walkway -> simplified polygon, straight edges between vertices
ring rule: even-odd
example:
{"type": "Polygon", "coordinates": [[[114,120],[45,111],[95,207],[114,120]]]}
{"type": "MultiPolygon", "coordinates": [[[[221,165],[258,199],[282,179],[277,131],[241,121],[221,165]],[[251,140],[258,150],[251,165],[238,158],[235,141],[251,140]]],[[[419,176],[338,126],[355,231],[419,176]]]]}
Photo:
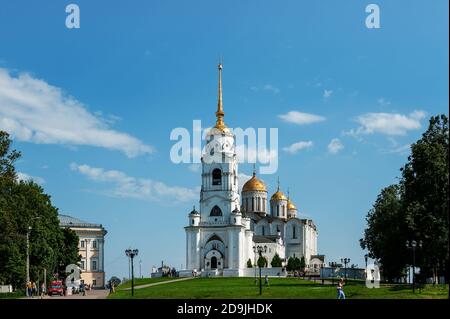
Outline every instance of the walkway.
{"type": "MultiPolygon", "coordinates": [[[[149,287],[159,285],[171,283],[175,282],[184,281],[196,278],[194,277],[185,277],[187,278],[183,278],[177,279],[164,281],[147,284],[136,286],[135,285],[134,289],[140,289],[149,287]]],[[[131,290],[131,286],[130,288],[126,288],[123,290],[131,290]]]]}

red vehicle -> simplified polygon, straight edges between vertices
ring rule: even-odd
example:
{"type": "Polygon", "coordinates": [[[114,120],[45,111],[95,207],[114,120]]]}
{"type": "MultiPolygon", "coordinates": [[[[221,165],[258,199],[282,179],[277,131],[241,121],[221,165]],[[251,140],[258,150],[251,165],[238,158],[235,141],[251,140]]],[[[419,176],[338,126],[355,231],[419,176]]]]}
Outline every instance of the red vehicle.
{"type": "Polygon", "coordinates": [[[57,295],[63,296],[64,294],[63,284],[62,281],[52,281],[48,290],[48,296],[57,295]]]}

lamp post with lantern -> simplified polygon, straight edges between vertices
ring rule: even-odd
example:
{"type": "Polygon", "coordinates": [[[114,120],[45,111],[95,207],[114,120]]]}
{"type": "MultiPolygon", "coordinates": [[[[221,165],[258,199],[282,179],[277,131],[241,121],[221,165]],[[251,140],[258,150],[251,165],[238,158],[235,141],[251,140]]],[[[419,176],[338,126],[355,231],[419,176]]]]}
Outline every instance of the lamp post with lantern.
{"type": "Polygon", "coordinates": [[[366,254],[364,255],[365,261],[365,277],[366,281],[368,277],[367,274],[368,276],[367,272],[368,258],[368,254],[366,254]]]}
{"type": "Polygon", "coordinates": [[[263,246],[254,246],[253,249],[255,254],[258,253],[259,257],[257,262],[259,267],[259,286],[260,296],[262,293],[262,275],[261,271],[263,261],[262,258],[263,257],[262,255],[263,251],[265,254],[267,251],[267,246],[261,247],[263,246]]]}
{"type": "Polygon", "coordinates": [[[346,280],[347,278],[347,264],[350,263],[350,258],[341,258],[341,261],[344,265],[344,276],[346,280]]]}
{"type": "Polygon", "coordinates": [[[126,249],[125,252],[126,256],[131,260],[131,281],[132,279],[131,288],[131,293],[133,297],[134,295],[134,263],[133,261],[134,257],[138,255],[138,249],[134,249],[128,248],[130,249],[126,249]]]}
{"type": "Polygon", "coordinates": [[[415,255],[416,247],[422,248],[422,244],[423,244],[421,240],[418,242],[415,240],[408,241],[410,240],[406,241],[406,248],[412,250],[413,266],[413,272],[412,276],[413,286],[413,294],[415,291],[415,255]]]}

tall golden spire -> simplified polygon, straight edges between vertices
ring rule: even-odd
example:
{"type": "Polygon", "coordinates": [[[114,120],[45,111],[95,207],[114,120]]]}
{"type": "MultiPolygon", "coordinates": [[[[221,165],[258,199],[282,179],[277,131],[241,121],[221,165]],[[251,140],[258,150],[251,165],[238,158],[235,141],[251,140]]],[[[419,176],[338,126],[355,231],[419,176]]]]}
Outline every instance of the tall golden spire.
{"type": "Polygon", "coordinates": [[[226,126],[223,120],[224,115],[225,115],[223,111],[222,92],[222,71],[223,67],[221,62],[218,65],[219,74],[218,95],[218,105],[216,113],[217,120],[216,123],[215,128],[222,130],[226,128],[226,126]]]}

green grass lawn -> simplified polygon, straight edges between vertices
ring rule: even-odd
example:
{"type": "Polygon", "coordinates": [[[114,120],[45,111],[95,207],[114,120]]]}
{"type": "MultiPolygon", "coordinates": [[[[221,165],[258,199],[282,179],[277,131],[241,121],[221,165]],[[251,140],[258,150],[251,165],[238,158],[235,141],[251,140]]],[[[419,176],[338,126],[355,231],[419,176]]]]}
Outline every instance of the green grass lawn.
{"type": "MultiPolygon", "coordinates": [[[[215,299],[230,298],[234,299],[247,298],[267,298],[272,299],[276,298],[295,299],[332,299],[336,298],[336,285],[323,285],[319,282],[315,282],[296,278],[270,278],[270,287],[263,286],[263,293],[261,297],[259,294],[259,286],[254,284],[254,278],[197,278],[195,279],[158,285],[141,289],[135,289],[135,294],[134,298],[141,298],[184,299],[209,298],[215,299]]],[[[442,299],[447,298],[447,292],[448,286],[440,285],[433,286],[429,285],[414,294],[409,286],[392,285],[388,286],[383,286],[377,289],[372,289],[366,288],[364,284],[351,282],[345,286],[344,290],[348,299],[410,299],[417,298],[422,299],[440,298],[442,299]]],[[[112,299],[131,298],[131,292],[128,290],[118,289],[115,294],[108,296],[112,299]]]]}
{"type": "MultiPolygon", "coordinates": [[[[164,281],[177,279],[179,278],[162,277],[158,277],[160,278],[135,278],[134,280],[134,284],[135,286],[149,284],[164,281]]],[[[117,288],[116,286],[116,290],[121,290],[132,287],[131,286],[131,280],[128,280],[128,281],[122,284],[120,284],[117,288]]]]}

